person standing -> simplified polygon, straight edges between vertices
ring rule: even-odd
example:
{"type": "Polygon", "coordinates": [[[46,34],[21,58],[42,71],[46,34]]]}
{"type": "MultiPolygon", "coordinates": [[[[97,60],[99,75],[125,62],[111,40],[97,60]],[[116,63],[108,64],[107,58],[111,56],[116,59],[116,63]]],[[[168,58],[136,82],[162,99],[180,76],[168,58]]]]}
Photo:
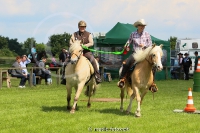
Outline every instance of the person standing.
{"type": "MultiPolygon", "coordinates": [[[[124,86],[125,80],[126,75],[129,69],[134,62],[133,53],[134,54],[136,50],[140,49],[144,49],[150,46],[152,46],[152,42],[150,34],[146,31],[144,30],[146,25],[147,25],[144,19],[141,19],[137,21],[132,25],[137,28],[137,31],[131,33],[129,38],[126,43],[128,47],[131,43],[133,46],[133,50],[132,48],[133,54],[131,54],[126,60],[126,62],[123,62],[123,65],[120,77],[120,81],[118,83],[118,87],[122,88],[124,86]]],[[[126,50],[129,51],[129,49],[126,50]]]]}
{"type": "Polygon", "coordinates": [[[12,65],[12,67],[16,68],[12,70],[11,75],[13,77],[21,78],[19,85],[19,88],[25,88],[26,78],[27,80],[27,75],[23,73],[20,63],[21,62],[21,58],[22,57],[18,56],[17,55],[16,60],[12,65]]]}
{"type": "Polygon", "coordinates": [[[180,67],[182,64],[181,65],[183,58],[183,54],[181,53],[176,54],[178,55],[178,59],[179,63],[178,61],[180,67]]]}
{"type": "MultiPolygon", "coordinates": [[[[21,65],[23,74],[27,75],[28,80],[30,77],[30,75],[27,70],[26,65],[30,63],[31,61],[26,55],[22,55],[20,65],[21,65]]],[[[36,85],[36,80],[35,73],[33,73],[32,81],[33,80],[32,82],[35,87],[36,85]]]]}
{"type": "MultiPolygon", "coordinates": [[[[73,33],[70,40],[70,45],[72,45],[75,40],[80,40],[82,41],[84,46],[89,47],[90,47],[94,45],[93,40],[91,33],[90,34],[87,30],[86,32],[86,27],[87,25],[85,21],[80,21],[78,24],[78,29],[79,29],[78,31],[73,33]]],[[[90,61],[94,69],[94,72],[97,85],[98,84],[102,82],[101,79],[99,71],[97,67],[97,65],[94,57],[91,51],[89,50],[84,49],[83,51],[83,55],[90,61]]]]}
{"type": "Polygon", "coordinates": [[[200,57],[199,55],[198,57],[198,51],[195,51],[194,53],[195,57],[195,61],[194,64],[195,62],[194,70],[196,70],[197,69],[198,61],[200,57]]]}
{"type": "Polygon", "coordinates": [[[183,68],[185,75],[185,80],[189,80],[189,69],[192,70],[192,63],[191,58],[190,58],[188,53],[185,53],[184,56],[186,57],[184,57],[182,62],[183,68]]]}

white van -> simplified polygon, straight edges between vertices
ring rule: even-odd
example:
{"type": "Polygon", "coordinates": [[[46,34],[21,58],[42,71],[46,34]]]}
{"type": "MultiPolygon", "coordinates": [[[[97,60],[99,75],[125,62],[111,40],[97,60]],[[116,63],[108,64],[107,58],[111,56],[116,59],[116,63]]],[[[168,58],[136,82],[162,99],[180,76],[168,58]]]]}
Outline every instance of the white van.
{"type": "Polygon", "coordinates": [[[184,39],[177,39],[176,45],[175,47],[175,51],[176,55],[180,52],[184,54],[187,53],[189,54],[189,56],[192,60],[192,70],[190,70],[189,74],[193,75],[194,71],[194,65],[195,57],[194,52],[197,51],[199,56],[200,54],[200,39],[191,39],[188,38],[184,39]]]}

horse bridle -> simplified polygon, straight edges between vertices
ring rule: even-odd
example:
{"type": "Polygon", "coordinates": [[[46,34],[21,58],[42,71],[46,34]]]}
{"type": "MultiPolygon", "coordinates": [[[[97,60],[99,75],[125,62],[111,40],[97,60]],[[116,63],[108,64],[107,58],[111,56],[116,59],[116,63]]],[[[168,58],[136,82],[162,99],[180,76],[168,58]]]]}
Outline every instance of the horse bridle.
{"type": "Polygon", "coordinates": [[[73,61],[70,59],[70,61],[72,64],[78,61],[80,58],[83,52],[83,50],[78,51],[81,53],[78,55],[74,53],[72,53],[71,56],[74,54],[77,58],[77,60],[73,61]]]}

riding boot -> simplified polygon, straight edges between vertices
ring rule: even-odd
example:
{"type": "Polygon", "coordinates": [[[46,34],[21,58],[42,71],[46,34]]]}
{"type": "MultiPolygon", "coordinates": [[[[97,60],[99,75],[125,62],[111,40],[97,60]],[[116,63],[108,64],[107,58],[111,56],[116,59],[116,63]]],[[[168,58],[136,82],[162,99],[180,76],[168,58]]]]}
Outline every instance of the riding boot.
{"type": "Polygon", "coordinates": [[[101,77],[99,72],[99,68],[98,70],[96,62],[94,59],[92,62],[91,60],[91,63],[94,69],[95,79],[97,84],[98,84],[102,82],[101,77]]]}
{"type": "Polygon", "coordinates": [[[125,83],[125,79],[128,69],[129,71],[129,66],[127,64],[123,64],[122,70],[120,75],[120,79],[118,83],[118,87],[123,88],[124,88],[125,83]]]}
{"type": "Polygon", "coordinates": [[[149,88],[150,91],[153,92],[157,92],[158,90],[158,88],[154,82],[155,80],[155,76],[156,70],[154,69],[152,69],[153,77],[153,82],[151,86],[149,88]]]}

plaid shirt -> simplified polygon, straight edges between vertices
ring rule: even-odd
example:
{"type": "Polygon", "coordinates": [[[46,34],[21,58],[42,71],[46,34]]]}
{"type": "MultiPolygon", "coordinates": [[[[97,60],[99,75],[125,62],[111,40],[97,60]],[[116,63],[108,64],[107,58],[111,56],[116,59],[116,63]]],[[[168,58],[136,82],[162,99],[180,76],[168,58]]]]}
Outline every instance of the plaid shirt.
{"type": "Polygon", "coordinates": [[[138,49],[140,49],[139,44],[143,44],[144,46],[142,47],[148,47],[152,45],[152,42],[150,34],[148,32],[144,31],[140,34],[136,31],[134,32],[132,32],[127,42],[127,43],[132,44],[133,44],[133,51],[134,51],[138,49]]]}

